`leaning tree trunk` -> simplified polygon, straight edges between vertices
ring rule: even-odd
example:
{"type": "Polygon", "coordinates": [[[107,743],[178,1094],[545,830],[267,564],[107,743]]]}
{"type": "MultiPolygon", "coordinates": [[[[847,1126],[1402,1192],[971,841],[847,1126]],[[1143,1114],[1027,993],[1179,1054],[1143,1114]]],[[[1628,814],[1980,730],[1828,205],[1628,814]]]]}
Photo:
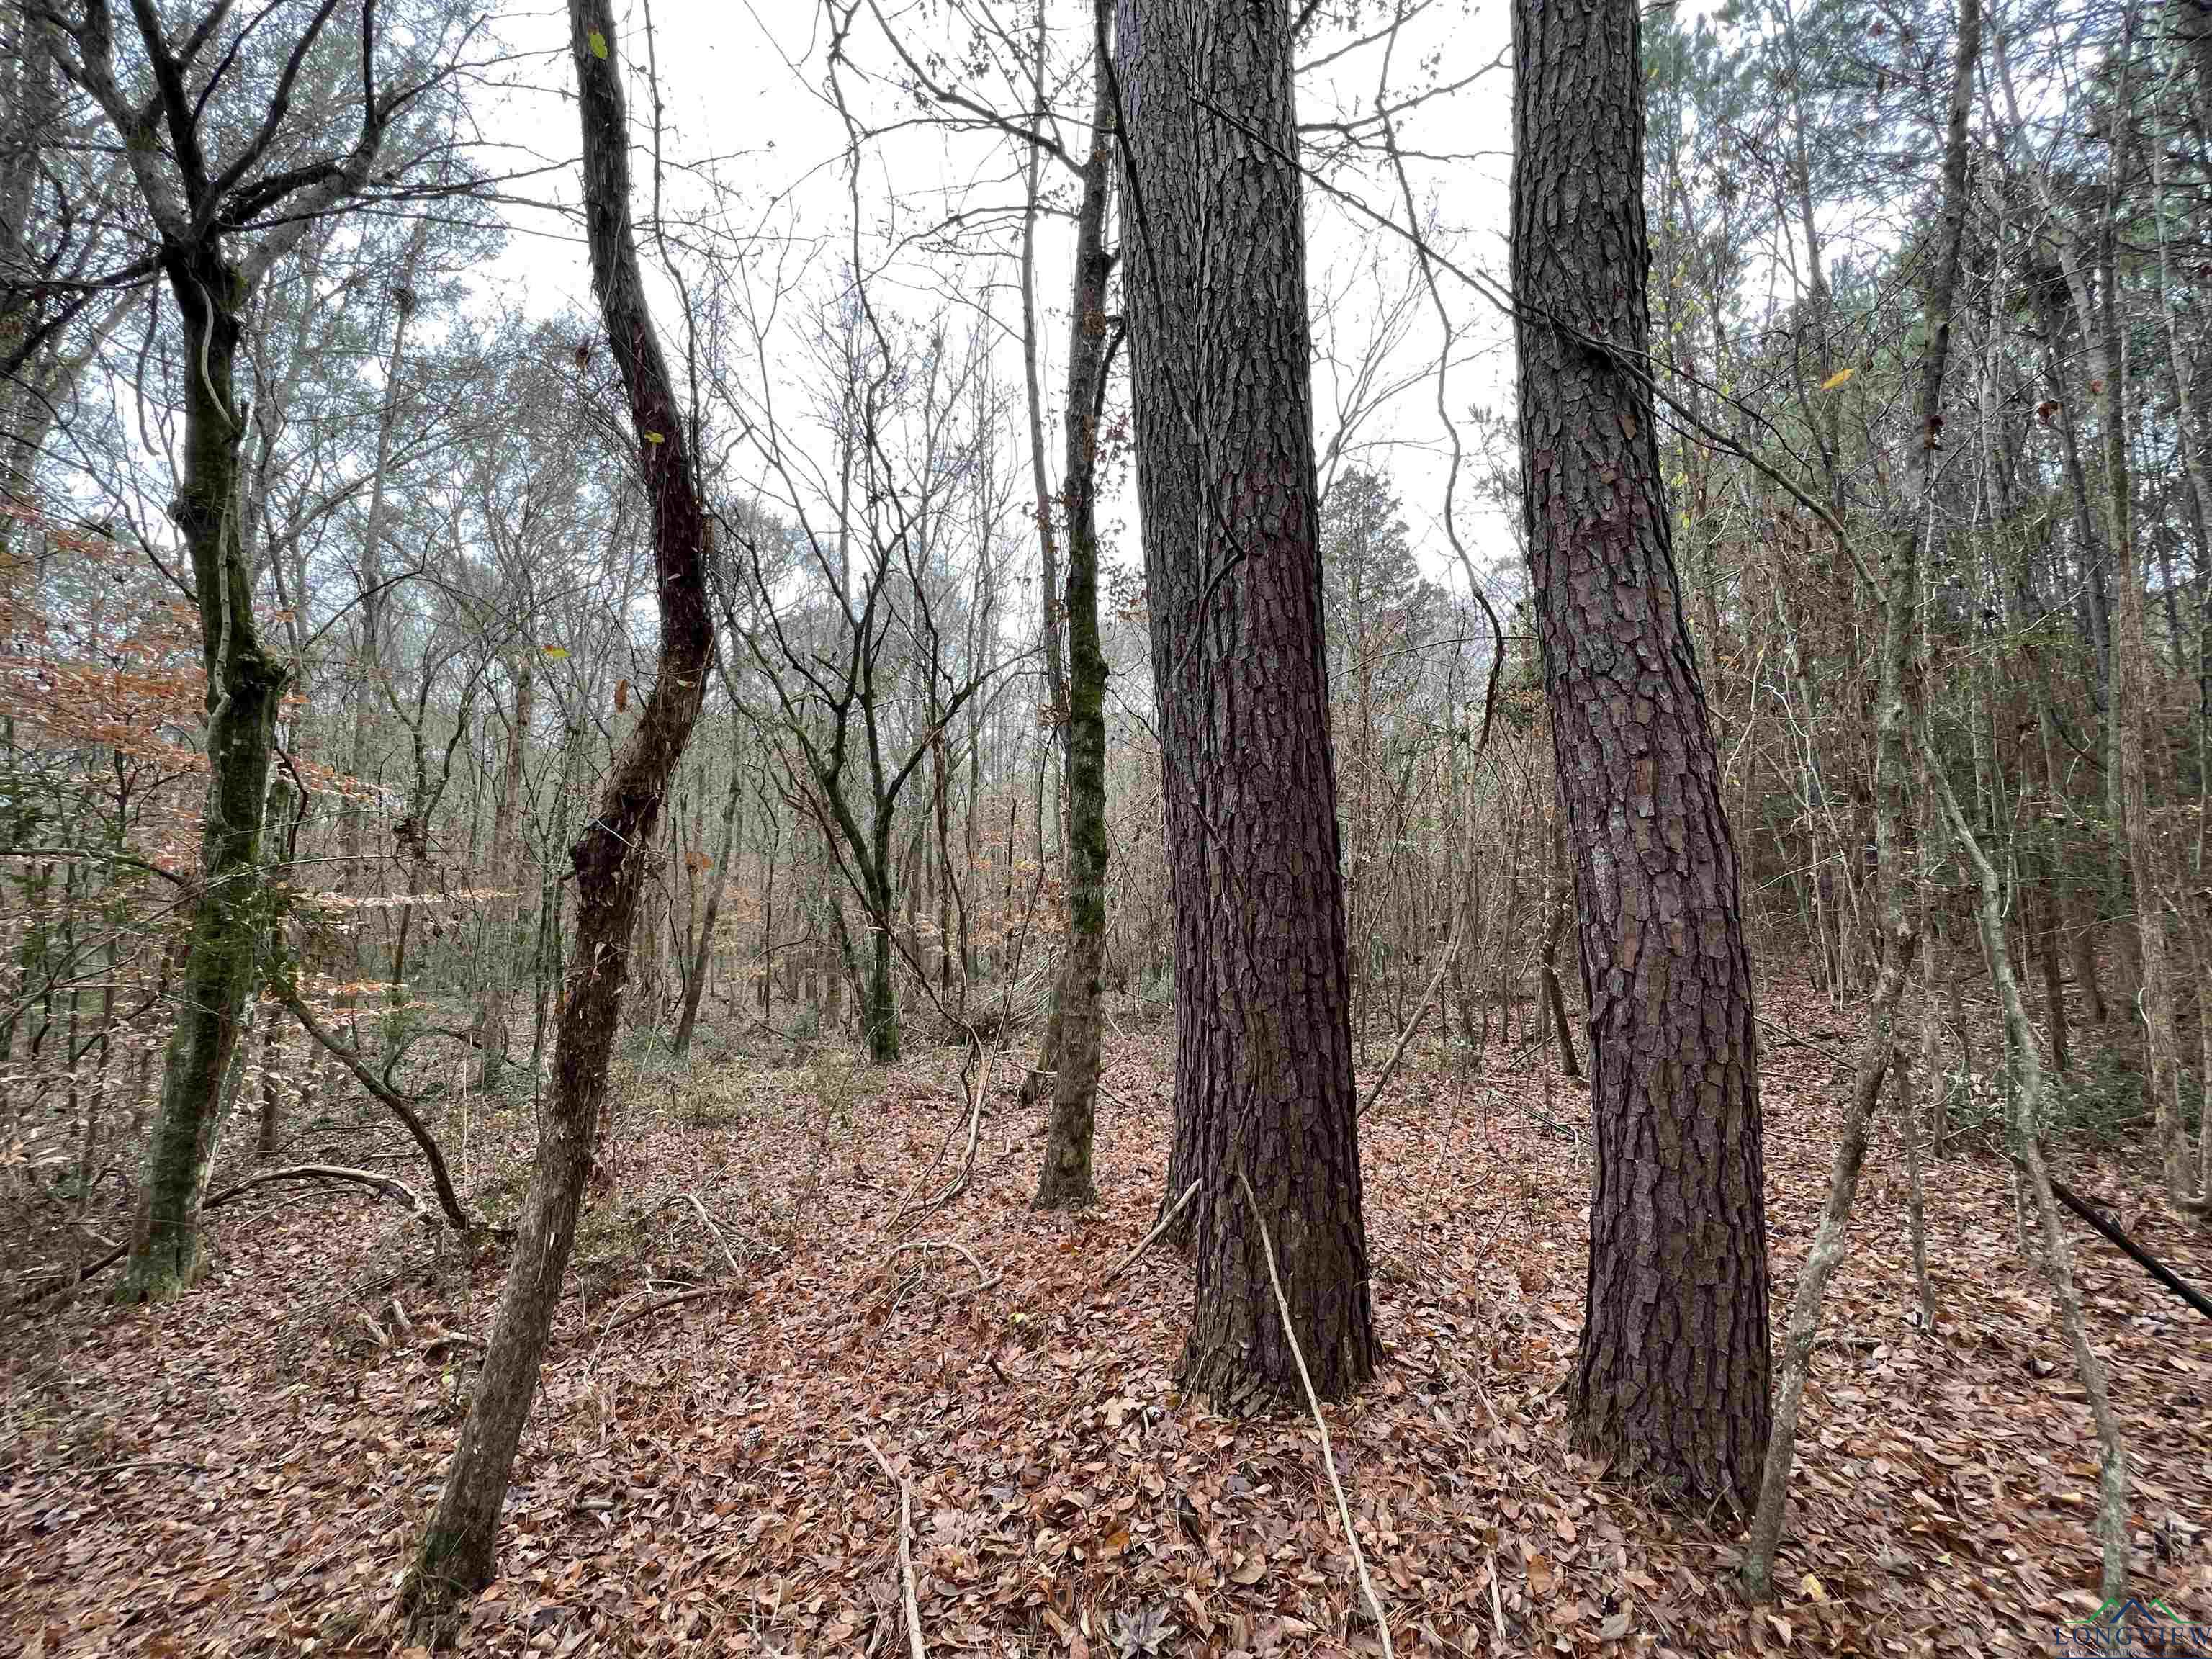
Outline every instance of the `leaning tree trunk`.
{"type": "Polygon", "coordinates": [[[1909,465],[1911,526],[1883,544],[1877,597],[1881,625],[1875,710],[1875,834],[1881,913],[1880,972],[1868,1008],[1868,1029],[1833,1158],[1827,1196],[1793,1297],[1784,1343],[1776,1405],[1742,1569],[1747,1591],[1754,1601],[1771,1598],[1799,1417],[1826,1286],[1843,1257],[1853,1203],[1886,1074],[1897,1059],[1893,1024],[1918,945],[1918,895],[1904,836],[1909,763],[1907,693],[1912,627],[1921,605],[1920,574],[1936,532],[1936,455],[1943,428],[1942,398],[1966,209],[1968,121],[1980,35],[1980,0],[1960,0],[1954,75],[1948,112],[1943,217],[1924,314],[1929,344],[1920,378],[1918,443],[1909,465]]]}
{"type": "Polygon", "coordinates": [[[1327,692],[1301,198],[1287,0],[1119,0],[1121,122],[1128,137],[1131,251],[1127,275],[1139,482],[1160,722],[1164,817],[1176,907],[1176,1114],[1168,1201],[1198,1182],[1190,1212],[1196,1307],[1182,1368],[1186,1388],[1232,1405],[1253,1395],[1298,1395],[1297,1358],[1273,1302],[1261,1235],[1238,1182],[1249,1177],[1279,1255],[1296,1337],[1321,1394],[1343,1398],[1371,1375],[1375,1358],[1350,1040],[1348,945],[1327,692]]]}
{"type": "Polygon", "coordinates": [[[267,785],[285,670],[263,647],[253,619],[252,583],[236,523],[240,444],[246,429],[233,392],[244,285],[212,242],[168,252],[164,263],[198,371],[188,376],[184,471],[177,519],[190,552],[201,620],[207,683],[209,783],[204,810],[200,867],[173,1029],[121,1292],[125,1300],[163,1300],[189,1284],[199,1261],[199,1215],[227,1102],[223,1084],[241,1032],[270,913],[259,872],[267,785]]]}
{"type": "Polygon", "coordinates": [[[1585,1445],[1668,1492],[1750,1507],[1769,1423],[1768,1289],[1759,1109],[1750,972],[1740,918],[1738,860],[1722,807],[1717,760],[1680,598],[1648,379],[1643,91],[1636,0],[1597,0],[1582,8],[1515,0],[1516,98],[1512,261],[1520,374],[1524,511],[1562,800],[1574,845],[1589,1026],[1596,1157],[1587,1305],[1572,1405],[1585,1445]]]}
{"type": "Polygon", "coordinates": [[[443,1492],[408,1578],[404,1600],[417,1634],[434,1634],[495,1575],[497,1526],[520,1432],[529,1411],[580,1212],[627,977],[633,924],[663,796],[702,707],[714,644],[706,580],[709,534],[688,431],[651,324],[629,222],[629,136],[616,54],[611,0],[570,0],[571,45],[579,84],[586,233],[603,321],[624,381],[639,441],[638,462],[652,509],[661,637],[656,680],[635,728],[613,757],[590,821],[571,849],[576,890],[574,945],[566,975],[537,1167],[487,1352],[443,1492]]]}
{"type": "MultiPolygon", "coordinates": [[[[1054,1099],[1036,1204],[1040,1207],[1079,1208],[1095,1200],[1092,1148],[1099,1067],[1107,860],[1104,695],[1108,676],[1098,620],[1098,547],[1094,496],[1098,404],[1107,350],[1106,291],[1110,264],[1105,240],[1114,116],[1110,82],[1103,57],[1096,70],[1092,139],[1078,215],[1077,262],[1066,397],[1064,500],[1068,538],[1066,633],[1070,647],[1065,793],[1067,816],[1069,929],[1065,961],[1054,992],[1056,1031],[1048,1042],[1054,1099]]],[[[1104,0],[1097,0],[1099,50],[1104,50],[1104,0]]]]}

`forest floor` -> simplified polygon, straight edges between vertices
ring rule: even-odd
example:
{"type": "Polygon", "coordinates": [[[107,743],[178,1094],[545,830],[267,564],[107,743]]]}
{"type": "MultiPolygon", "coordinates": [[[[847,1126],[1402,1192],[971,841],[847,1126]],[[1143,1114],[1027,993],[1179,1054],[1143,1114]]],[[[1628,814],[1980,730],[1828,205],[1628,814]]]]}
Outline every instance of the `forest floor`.
{"type": "MultiPolygon", "coordinates": [[[[1173,1382],[1191,1291],[1184,1266],[1158,1246],[1110,1285],[1105,1274],[1150,1229],[1164,1176],[1170,1030],[1126,1024],[1109,1036],[1097,1159],[1103,1202],[1080,1218],[1031,1212],[1044,1113],[994,1095],[969,1188],[915,1235],[966,1247],[894,1251],[886,1224],[904,1196],[945,1177],[965,1132],[957,1050],[933,1049],[889,1072],[703,1055],[685,1071],[630,1066],[504,1519],[501,1579],[475,1604],[464,1643],[470,1652],[899,1654],[899,1492],[860,1438],[870,1436],[912,1482],[911,1560],[929,1652],[1048,1656],[1375,1652],[1308,1415],[1230,1422],[1181,1402],[1173,1382]]],[[[1754,1613],[1734,1585],[1735,1537],[1722,1526],[1655,1508],[1571,1449],[1563,1396],[1580,1321],[1589,1152],[1578,1091],[1540,1048],[1514,1073],[1459,1085],[1416,1057],[1362,1126],[1382,1374],[1351,1407],[1328,1408],[1335,1454],[1400,1654],[2050,1653],[2054,1627],[2096,1607],[2094,1442],[2043,1279],[2019,1252],[2003,1164],[1964,1144],[1930,1170],[1929,1254],[1942,1312],[1933,1338],[1916,1328],[1901,1158],[1887,1133],[1875,1152],[1809,1386],[1778,1604],[1754,1613]]],[[[0,1331],[0,1632],[28,1655],[382,1652],[398,1583],[453,1448],[471,1335],[488,1328],[501,1266],[489,1250],[474,1262],[373,1198],[277,1188],[219,1215],[212,1274],[176,1306],[120,1315],[92,1296],[0,1331]]],[[[2086,1304],[2130,1447],[2137,1589],[2195,1618],[2212,1617],[2212,1328],[2099,1238],[2069,1225],[2086,1304]]],[[[1777,1333],[1823,1194],[1852,1024],[1816,998],[1765,996],[1765,1012],[1819,1049],[1768,1034],[1763,1066],[1777,1333]]],[[[2187,1278],[2212,1284],[2212,1243],[2167,1219],[2137,1168],[2069,1146],[2063,1170],[2187,1278]]],[[[502,1159],[470,1153],[473,1202],[512,1205],[532,1127],[527,1106],[507,1114],[502,1159]]]]}

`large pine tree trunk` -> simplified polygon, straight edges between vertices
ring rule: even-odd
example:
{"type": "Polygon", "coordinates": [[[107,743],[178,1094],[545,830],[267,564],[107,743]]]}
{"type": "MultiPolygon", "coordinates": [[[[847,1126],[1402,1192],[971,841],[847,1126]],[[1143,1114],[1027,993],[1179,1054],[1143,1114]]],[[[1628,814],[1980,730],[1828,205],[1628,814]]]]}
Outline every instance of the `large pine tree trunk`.
{"type": "Polygon", "coordinates": [[[1176,1117],[1169,1192],[1200,1183],[1190,1212],[1197,1305],[1182,1367],[1186,1387],[1231,1404],[1253,1394],[1298,1395],[1298,1371],[1273,1302],[1260,1237],[1237,1183],[1249,1176],[1279,1249],[1293,1327],[1320,1393],[1340,1399],[1369,1377],[1375,1362],[1350,1043],[1348,950],[1327,694],[1301,197],[1292,100],[1291,18],[1285,0],[1119,0],[1120,76],[1131,164],[1128,288],[1139,492],[1162,744],[1163,793],[1176,915],[1176,1117]]]}
{"type": "MultiPolygon", "coordinates": [[[[1096,70],[1092,138],[1079,210],[1074,302],[1071,321],[1063,495],[1068,533],[1067,630],[1070,654],[1066,740],[1069,929],[1066,956],[1054,995],[1054,1030],[1047,1042],[1054,1098],[1036,1202],[1039,1207],[1082,1207],[1095,1200],[1092,1149],[1100,1058],[1107,861],[1104,696],[1108,675],[1098,619],[1098,544],[1094,497],[1097,404],[1107,349],[1106,294],[1110,260],[1104,241],[1115,118],[1110,84],[1103,58],[1096,70]]],[[[1102,52],[1105,0],[1097,0],[1102,52]]]]}
{"type": "Polygon", "coordinates": [[[1519,360],[1524,510],[1559,785],[1574,848],[1589,1025],[1596,1159],[1586,1315],[1572,1401],[1583,1441],[1618,1466],[1678,1493],[1750,1506],[1768,1429],[1769,1329],[1759,1108],[1749,964],[1739,915],[1738,860],[1723,814],[1709,717],[1680,608],[1649,383],[1640,377],[1648,343],[1642,85],[1636,0],[1570,6],[1515,0],[1516,108],[1512,260],[1519,360]]]}
{"type": "Polygon", "coordinates": [[[237,532],[239,447],[245,433],[233,391],[244,284],[212,243],[170,252],[165,264],[198,370],[188,377],[184,471],[176,517],[191,556],[207,676],[209,783],[204,810],[200,870],[171,1038],[121,1293],[126,1300],[162,1300],[189,1285],[199,1261],[199,1215],[227,1102],[222,1085],[240,1042],[269,915],[260,867],[266,791],[285,670],[264,649],[254,623],[251,579],[237,532]]]}
{"type": "Polygon", "coordinates": [[[687,427],[653,333],[629,225],[629,134],[620,84],[611,0],[570,0],[571,51],[578,75],[586,230],[602,317],[625,384],[639,441],[638,462],[652,509],[661,636],[656,679],[636,726],[613,757],[589,821],[571,851],[577,890],[574,948],[566,975],[538,1163],[481,1373],[441,1499],[409,1577],[404,1599],[416,1632],[430,1635],[495,1575],[497,1526],[520,1432],[528,1414],[581,1206],[629,967],[633,926],[664,793],[701,709],[714,643],[705,579],[709,533],[687,427]]]}

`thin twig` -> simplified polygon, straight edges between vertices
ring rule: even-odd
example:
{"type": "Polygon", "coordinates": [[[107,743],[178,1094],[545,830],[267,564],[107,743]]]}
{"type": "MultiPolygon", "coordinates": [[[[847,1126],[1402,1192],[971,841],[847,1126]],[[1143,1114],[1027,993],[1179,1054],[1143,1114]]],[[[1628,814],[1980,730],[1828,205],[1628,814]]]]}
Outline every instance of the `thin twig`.
{"type": "Polygon", "coordinates": [[[955,1241],[941,1239],[927,1239],[904,1242],[895,1245],[890,1253],[894,1257],[905,1251],[941,1249],[961,1255],[975,1268],[979,1282],[962,1294],[973,1296],[994,1287],[1003,1279],[1003,1273],[990,1273],[971,1249],[955,1241]]]}
{"type": "Polygon", "coordinates": [[[694,1289],[653,1302],[610,1322],[599,1334],[599,1340],[602,1340],[623,1326],[681,1304],[721,1293],[728,1287],[721,1285],[711,1285],[694,1289]]]}
{"type": "Polygon", "coordinates": [[[151,1459],[121,1462],[82,1468],[66,1464],[50,1465],[26,1471],[26,1478],[43,1480],[106,1478],[127,1472],[153,1469],[181,1469],[193,1474],[204,1474],[210,1472],[206,1466],[185,1461],[169,1459],[151,1459]]]}
{"type": "Polygon", "coordinates": [[[1401,1030],[1382,1069],[1376,1078],[1358,1109],[1358,1116],[1363,1119],[1392,1079],[1411,1041],[1435,1000],[1444,976],[1456,951],[1466,908],[1464,899],[1456,909],[1449,935],[1423,995],[1409,1021],[1401,1030]]]}
{"type": "Polygon", "coordinates": [[[1293,1329],[1291,1312],[1281,1285],[1271,1240],[1249,1180],[1240,1170],[1237,1178],[1257,1226],[1284,1334],[1292,1352],[1318,1432],[1323,1461],[1360,1585],[1378,1631],[1385,1659],[1395,1659],[1386,1610],[1370,1579],[1334,1459],[1330,1437],[1303,1353],[1293,1329]]]}
{"type": "Polygon", "coordinates": [[[1189,1184],[1150,1232],[1115,1267],[1102,1283],[1102,1287],[1111,1285],[1135,1262],[1152,1243],[1166,1232],[1197,1191],[1200,1182],[1194,1181],[1189,1184]]]}
{"type": "Polygon", "coordinates": [[[733,1274],[742,1277],[743,1269],[721,1231],[710,1218],[703,1204],[696,1194],[687,1190],[679,1195],[681,1200],[690,1205],[720,1248],[733,1274]]]}
{"type": "Polygon", "coordinates": [[[898,1474],[877,1443],[865,1433],[858,1437],[886,1476],[898,1486],[900,1497],[900,1524],[898,1547],[903,1599],[911,1659],[927,1659],[927,1650],[921,1633],[910,1543],[911,1517],[911,1486],[898,1474]]]}

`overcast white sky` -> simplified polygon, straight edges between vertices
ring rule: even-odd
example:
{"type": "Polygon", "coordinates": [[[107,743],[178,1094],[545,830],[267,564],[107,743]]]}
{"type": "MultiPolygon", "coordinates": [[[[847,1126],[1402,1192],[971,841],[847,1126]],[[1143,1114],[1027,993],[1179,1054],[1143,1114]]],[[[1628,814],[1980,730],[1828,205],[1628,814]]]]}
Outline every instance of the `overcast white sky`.
{"type": "MultiPolygon", "coordinates": [[[[705,207],[709,195],[692,173],[712,173],[722,192],[713,210],[728,234],[772,240],[788,264],[793,237],[826,292],[851,244],[846,127],[826,94],[825,20],[814,0],[652,0],[649,10],[663,112],[664,186],[672,217],[705,207]]],[[[1370,381],[1401,387],[1357,427],[1348,453],[1392,474],[1429,573],[1446,578],[1452,564],[1441,528],[1447,452],[1432,370],[1443,337],[1406,245],[1315,187],[1307,191],[1310,302],[1315,311],[1316,439],[1325,454],[1377,334],[1396,327],[1397,341],[1370,381]]],[[[1448,159],[1413,162],[1413,187],[1455,260],[1503,276],[1510,121],[1509,17],[1497,0],[1405,0],[1412,16],[1391,49],[1390,79],[1399,95],[1458,81],[1498,58],[1501,67],[1399,118],[1406,149],[1448,159]]],[[[958,208],[974,215],[1019,204],[1013,144],[1004,137],[907,125],[869,145],[860,179],[863,244],[868,257],[958,208]]],[[[514,89],[480,107],[485,137],[573,163],[576,145],[564,6],[506,15],[501,32],[519,58],[514,89]]],[[[1004,379],[1020,386],[1016,244],[1003,231],[991,239],[999,256],[962,262],[896,259],[878,280],[875,297],[918,320],[937,306],[987,307],[1007,331],[1004,379]]],[[[592,307],[587,268],[570,223],[520,206],[505,255],[482,275],[488,293],[536,315],[592,307]]],[[[1501,318],[1452,278],[1443,278],[1443,296],[1462,332],[1449,392],[1472,462],[1480,435],[1464,416],[1470,404],[1510,412],[1510,338],[1501,318]]],[[[1384,43],[1339,50],[1381,27],[1390,9],[1369,2],[1354,27],[1326,30],[1301,50],[1301,63],[1332,58],[1300,78],[1301,120],[1340,119],[1372,106],[1384,43]]],[[[918,112],[896,86],[905,72],[865,10],[848,46],[847,98],[862,124],[886,125],[918,112]]],[[[1040,226],[1037,275],[1049,420],[1056,424],[1073,226],[1053,216],[1040,226]]],[[[1088,30],[1089,6],[1050,0],[1064,142],[1077,153],[1087,143],[1088,77],[1075,55],[1088,30]]],[[[961,56],[938,0],[884,0],[883,15],[915,55],[961,56]]],[[[1464,476],[1456,507],[1462,539],[1485,566],[1513,556],[1506,522],[1476,502],[1464,476]]],[[[617,7],[634,126],[646,138],[647,5],[617,7]]],[[[1401,223],[1407,216],[1395,184],[1382,169],[1344,169],[1330,181],[1401,223]]],[[[578,189],[571,164],[532,192],[573,205],[578,189]]],[[[1133,510],[1124,498],[1115,558],[1137,559],[1133,510]]],[[[1012,107],[1004,85],[963,82],[995,107],[1012,107]]],[[[1034,19],[1033,0],[995,0],[1007,20],[1034,19]]],[[[641,196],[651,190],[650,158],[638,156],[641,196]]],[[[772,376],[792,373],[788,357],[760,367],[772,376]]]]}

